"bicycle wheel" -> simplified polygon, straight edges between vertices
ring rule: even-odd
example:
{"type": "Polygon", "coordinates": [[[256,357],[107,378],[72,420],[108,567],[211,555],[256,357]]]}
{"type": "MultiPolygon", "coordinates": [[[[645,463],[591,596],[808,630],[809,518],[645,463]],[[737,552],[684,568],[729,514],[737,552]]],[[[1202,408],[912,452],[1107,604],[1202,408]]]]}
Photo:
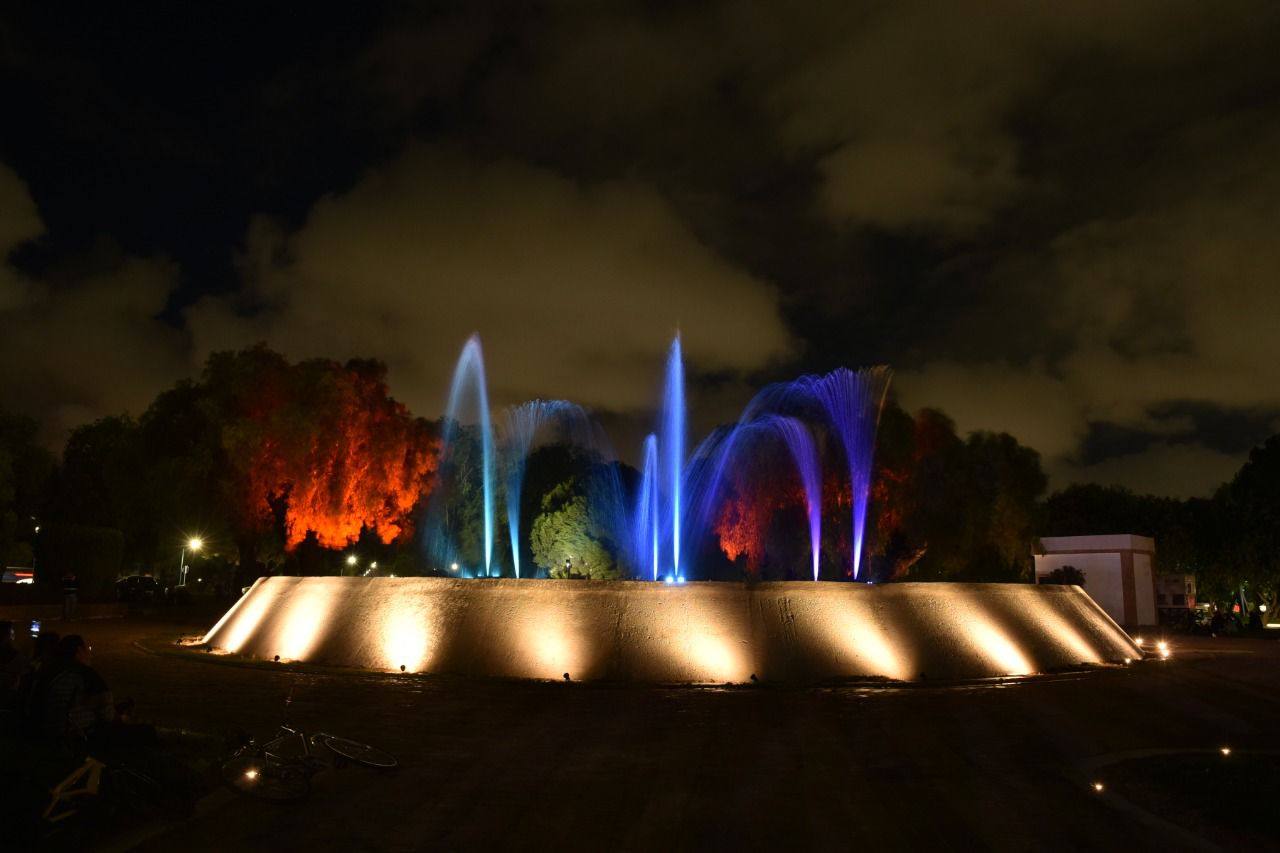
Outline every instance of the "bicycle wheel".
{"type": "Polygon", "coordinates": [[[277,801],[295,800],[306,796],[310,789],[309,776],[300,768],[250,753],[234,756],[223,764],[221,769],[224,781],[231,787],[244,794],[262,799],[277,801]]]}
{"type": "Polygon", "coordinates": [[[344,738],[332,736],[323,736],[321,742],[330,750],[337,755],[342,757],[373,768],[382,769],[391,769],[398,766],[398,760],[391,754],[366,744],[344,738]]]}

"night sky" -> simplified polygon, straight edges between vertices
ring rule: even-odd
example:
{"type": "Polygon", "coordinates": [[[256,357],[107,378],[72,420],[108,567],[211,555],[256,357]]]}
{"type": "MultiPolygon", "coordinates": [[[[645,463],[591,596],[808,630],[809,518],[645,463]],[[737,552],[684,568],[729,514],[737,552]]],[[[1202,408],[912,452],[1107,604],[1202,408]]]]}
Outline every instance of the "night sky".
{"type": "Polygon", "coordinates": [[[0,253],[0,405],[39,418],[51,443],[98,416],[141,412],[159,391],[196,372],[209,352],[264,341],[293,358],[373,356],[388,362],[392,393],[424,417],[440,415],[454,358],[472,330],[482,333],[495,406],[535,397],[566,397],[599,410],[627,441],[652,418],[666,346],[682,329],[698,428],[732,417],[760,384],[806,372],[889,363],[904,407],[939,406],[964,430],[1005,430],[1040,451],[1055,488],[1090,480],[1172,495],[1206,494],[1232,474],[1253,446],[1280,426],[1280,2],[753,2],[720,3],[526,3],[348,4],[330,11],[317,4],[6,4],[0,15],[0,253]]]}

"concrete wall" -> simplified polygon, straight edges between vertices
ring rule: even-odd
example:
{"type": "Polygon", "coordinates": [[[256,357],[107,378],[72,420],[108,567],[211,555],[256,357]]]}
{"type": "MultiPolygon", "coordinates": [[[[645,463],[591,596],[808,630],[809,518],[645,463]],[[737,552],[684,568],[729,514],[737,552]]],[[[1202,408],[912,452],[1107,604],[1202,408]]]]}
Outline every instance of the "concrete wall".
{"type": "Polygon", "coordinates": [[[1064,566],[1073,566],[1085,574],[1085,590],[1114,621],[1123,624],[1127,623],[1125,608],[1121,555],[1117,553],[1076,553],[1072,554],[1048,554],[1035,556],[1035,571],[1038,579],[1064,566]]]}
{"type": "Polygon", "coordinates": [[[547,679],[608,680],[671,683],[745,682],[754,674],[764,681],[801,683],[876,678],[905,680],[974,678],[1033,673],[1066,666],[1142,657],[1139,649],[1093,601],[1077,587],[1018,584],[897,584],[878,586],[845,583],[681,584],[502,579],[278,577],[260,580],[203,638],[214,649],[249,656],[386,670],[547,679]]]}
{"type": "Polygon", "coordinates": [[[1155,582],[1150,554],[1134,552],[1133,557],[1134,583],[1134,598],[1136,622],[1131,624],[1152,626],[1159,622],[1155,602],[1155,582]]]}

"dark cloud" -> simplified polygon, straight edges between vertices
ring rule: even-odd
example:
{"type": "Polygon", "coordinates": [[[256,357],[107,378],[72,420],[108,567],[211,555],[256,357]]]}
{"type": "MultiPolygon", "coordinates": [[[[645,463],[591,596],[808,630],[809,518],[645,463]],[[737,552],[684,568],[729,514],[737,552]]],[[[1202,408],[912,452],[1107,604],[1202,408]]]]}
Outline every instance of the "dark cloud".
{"type": "MultiPolygon", "coordinates": [[[[141,411],[160,390],[188,372],[181,334],[155,319],[163,310],[175,282],[175,270],[168,264],[103,250],[79,259],[73,268],[55,271],[43,281],[27,277],[10,265],[0,266],[0,359],[5,368],[0,377],[0,396],[8,409],[36,416],[42,420],[45,437],[52,443],[61,442],[71,428],[107,415],[141,411]]],[[[23,241],[41,236],[42,226],[25,188],[4,165],[0,167],[0,256],[8,255],[23,241]]]]}
{"type": "MultiPolygon", "coordinates": [[[[31,191],[0,188],[15,204],[0,221],[0,244],[20,250],[0,274],[0,309],[60,335],[103,288],[120,287],[129,308],[109,311],[137,389],[192,370],[187,354],[264,339],[294,354],[375,355],[389,360],[396,392],[426,414],[437,410],[454,354],[472,328],[484,334],[496,391],[504,401],[531,394],[575,397],[637,424],[655,394],[662,351],[677,323],[685,330],[698,401],[720,418],[765,380],[847,364],[894,363],[904,404],[945,408],[963,429],[1007,430],[1041,451],[1056,486],[1088,477],[1171,493],[1206,493],[1275,425],[1280,405],[1277,225],[1280,5],[1258,0],[1212,8],[1189,0],[1064,3],[724,2],[373,6],[342,14],[265,11],[248,34],[237,16],[206,11],[192,22],[106,14],[65,27],[47,13],[9,14],[0,59],[16,83],[18,116],[0,151],[31,191]],[[96,247],[103,235],[123,248],[109,264],[96,247]],[[68,277],[71,255],[92,273],[68,277]]],[[[73,382],[51,361],[41,407],[111,405],[111,383],[73,382]]]]}
{"type": "Polygon", "coordinates": [[[564,397],[601,409],[624,412],[651,407],[666,348],[677,328],[683,328],[687,358],[704,371],[758,371],[789,355],[790,337],[779,316],[777,291],[722,260],[696,240],[662,198],[644,185],[621,181],[581,187],[555,174],[515,163],[476,164],[460,154],[415,146],[393,163],[368,175],[352,191],[321,200],[300,230],[286,234],[265,225],[251,238],[245,264],[257,313],[246,321],[233,299],[206,299],[187,313],[200,352],[264,340],[296,357],[373,355],[389,362],[394,391],[422,414],[439,415],[456,355],[472,329],[483,335],[494,402],[508,404],[534,397],[564,397]]]}

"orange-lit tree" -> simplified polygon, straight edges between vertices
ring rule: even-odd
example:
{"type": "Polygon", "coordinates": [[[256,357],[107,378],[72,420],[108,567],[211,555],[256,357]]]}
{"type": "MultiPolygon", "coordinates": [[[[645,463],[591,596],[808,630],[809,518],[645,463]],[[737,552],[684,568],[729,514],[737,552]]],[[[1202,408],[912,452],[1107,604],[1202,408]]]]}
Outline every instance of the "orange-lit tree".
{"type": "Polygon", "coordinates": [[[438,460],[438,446],[429,423],[411,417],[403,405],[390,398],[385,380],[385,366],[373,361],[354,361],[342,366],[326,361],[310,361],[299,365],[301,395],[287,408],[281,420],[294,440],[286,443],[291,457],[287,463],[288,498],[285,513],[286,548],[294,548],[311,532],[322,547],[341,548],[356,541],[365,527],[387,544],[412,533],[412,511],[426,492],[438,460]]]}
{"type": "Polygon", "coordinates": [[[378,362],[313,360],[296,365],[262,345],[237,352],[213,353],[198,383],[186,383],[160,396],[142,420],[157,446],[165,445],[155,481],[171,483],[169,491],[187,514],[222,530],[238,551],[242,580],[257,567],[259,554],[276,546],[292,550],[312,533],[321,547],[340,548],[356,541],[366,528],[387,544],[410,535],[413,510],[430,490],[438,456],[438,441],[429,423],[412,417],[405,407],[390,397],[385,380],[385,368],[378,362]]]}

